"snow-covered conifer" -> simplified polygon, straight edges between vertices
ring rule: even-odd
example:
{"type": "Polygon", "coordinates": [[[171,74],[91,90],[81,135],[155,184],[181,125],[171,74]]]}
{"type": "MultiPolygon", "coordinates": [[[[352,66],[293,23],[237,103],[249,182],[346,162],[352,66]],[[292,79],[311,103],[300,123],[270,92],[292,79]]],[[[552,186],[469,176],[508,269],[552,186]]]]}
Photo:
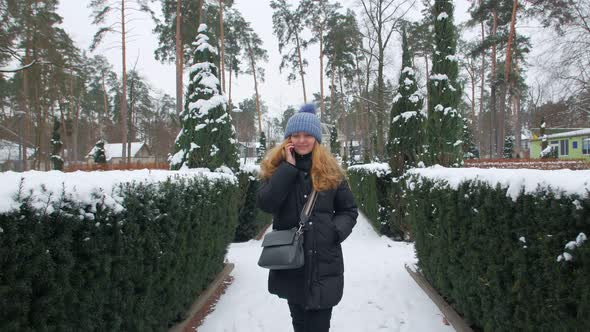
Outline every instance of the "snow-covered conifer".
{"type": "Polygon", "coordinates": [[[106,161],[105,146],[105,140],[101,139],[95,143],[94,154],[93,159],[94,157],[94,162],[98,164],[106,164],[107,160],[106,161]]]}
{"type": "Polygon", "coordinates": [[[421,149],[423,137],[423,131],[424,115],[422,114],[423,98],[418,89],[412,62],[412,55],[409,49],[407,36],[404,28],[402,35],[402,66],[397,93],[394,98],[390,116],[390,120],[389,133],[387,145],[387,152],[391,169],[395,176],[399,176],[409,167],[415,166],[421,158],[421,149]]]}
{"type": "Polygon", "coordinates": [[[190,77],[188,89],[185,99],[185,106],[181,116],[182,128],[175,141],[174,153],[169,159],[171,169],[206,167],[212,170],[224,165],[237,171],[238,159],[235,130],[231,122],[231,117],[228,107],[228,100],[221,90],[218,77],[219,73],[217,65],[219,59],[217,49],[209,43],[210,37],[205,24],[200,24],[199,33],[193,43],[194,51],[194,59],[193,64],[190,68],[190,77]]]}
{"type": "Polygon", "coordinates": [[[432,58],[432,70],[429,82],[429,103],[427,133],[428,141],[428,164],[439,164],[443,166],[459,166],[462,162],[462,143],[461,139],[463,124],[462,118],[457,108],[461,99],[461,87],[458,81],[458,64],[456,55],[457,33],[453,17],[454,6],[451,0],[434,1],[433,9],[435,49],[432,58]]]}
{"type": "Polygon", "coordinates": [[[260,136],[259,140],[258,145],[256,148],[257,156],[257,163],[260,163],[265,156],[267,151],[266,143],[266,139],[264,131],[262,131],[261,133],[260,131],[260,136]]]}

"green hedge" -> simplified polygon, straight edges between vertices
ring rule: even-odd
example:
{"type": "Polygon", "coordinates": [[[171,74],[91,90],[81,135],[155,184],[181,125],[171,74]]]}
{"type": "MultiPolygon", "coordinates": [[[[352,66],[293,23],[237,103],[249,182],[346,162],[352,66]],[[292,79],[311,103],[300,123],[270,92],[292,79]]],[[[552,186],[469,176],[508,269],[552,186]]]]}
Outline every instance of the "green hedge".
{"type": "Polygon", "coordinates": [[[366,165],[357,165],[348,168],[348,177],[351,189],[355,197],[358,206],[367,217],[379,233],[390,237],[395,240],[409,240],[409,228],[404,218],[405,214],[403,207],[399,204],[400,200],[395,198],[401,197],[402,193],[401,189],[403,184],[400,180],[392,177],[387,164],[370,164],[366,165]]]}
{"type": "Polygon", "coordinates": [[[249,169],[242,169],[238,176],[240,189],[239,220],[234,241],[237,242],[243,242],[254,238],[264,227],[272,222],[272,215],[265,213],[256,206],[257,193],[260,186],[257,169],[251,168],[249,169]]]}
{"type": "Polygon", "coordinates": [[[454,190],[442,180],[435,181],[424,178],[410,181],[407,205],[421,271],[434,287],[475,327],[484,331],[590,331],[590,242],[564,250],[566,243],[582,238],[581,232],[590,235],[590,198],[573,195],[560,195],[546,188],[539,188],[536,193],[521,192],[515,200],[507,196],[507,189],[480,182],[464,181],[454,190]],[[571,254],[572,260],[557,260],[564,252],[571,254]]]}
{"type": "Polygon", "coordinates": [[[201,178],[178,179],[163,182],[126,184],[117,187],[124,210],[116,212],[103,201],[91,206],[83,206],[62,192],[62,198],[43,209],[32,203],[34,199],[22,191],[17,198],[21,208],[15,211],[0,214],[0,331],[162,331],[182,317],[196,296],[205,288],[222,268],[227,246],[233,239],[237,222],[237,207],[231,202],[237,202],[239,192],[235,183],[227,180],[208,180],[201,178]]]}

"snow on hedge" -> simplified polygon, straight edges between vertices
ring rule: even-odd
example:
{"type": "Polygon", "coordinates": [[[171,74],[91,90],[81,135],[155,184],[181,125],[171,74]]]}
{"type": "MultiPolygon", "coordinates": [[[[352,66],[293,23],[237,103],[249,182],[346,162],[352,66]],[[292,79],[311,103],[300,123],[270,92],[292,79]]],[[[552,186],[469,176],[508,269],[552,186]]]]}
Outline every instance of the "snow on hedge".
{"type": "Polygon", "coordinates": [[[366,164],[356,165],[348,167],[348,171],[358,172],[369,175],[375,175],[379,177],[385,176],[391,172],[390,167],[388,163],[372,163],[366,164]]]}
{"type": "Polygon", "coordinates": [[[247,164],[241,163],[239,167],[240,172],[245,173],[256,175],[260,174],[260,165],[258,164],[251,164],[245,163],[247,164]]]}
{"type": "Polygon", "coordinates": [[[507,189],[507,196],[512,198],[515,202],[523,189],[525,194],[534,194],[539,188],[550,189],[557,195],[578,195],[582,197],[587,197],[590,192],[590,170],[570,170],[566,169],[556,170],[514,169],[497,169],[493,168],[489,169],[473,168],[447,168],[437,165],[432,167],[411,169],[407,173],[433,180],[444,180],[452,188],[457,188],[462,183],[468,180],[477,180],[488,184],[493,187],[498,184],[507,189]]]}
{"type": "Polygon", "coordinates": [[[68,199],[86,205],[93,206],[97,203],[104,201],[105,205],[117,212],[124,210],[121,204],[123,199],[117,189],[120,183],[150,183],[163,182],[170,178],[173,181],[180,179],[194,178],[215,183],[219,181],[227,181],[233,184],[237,183],[237,178],[231,172],[212,172],[207,169],[187,169],[178,171],[156,170],[106,171],[85,172],[81,171],[66,173],[58,171],[41,172],[36,170],[22,173],[12,172],[0,173],[0,213],[5,213],[19,209],[18,197],[19,193],[25,197],[30,197],[31,204],[34,208],[46,210],[46,214],[52,212],[54,203],[59,203],[64,193],[68,199]]]}

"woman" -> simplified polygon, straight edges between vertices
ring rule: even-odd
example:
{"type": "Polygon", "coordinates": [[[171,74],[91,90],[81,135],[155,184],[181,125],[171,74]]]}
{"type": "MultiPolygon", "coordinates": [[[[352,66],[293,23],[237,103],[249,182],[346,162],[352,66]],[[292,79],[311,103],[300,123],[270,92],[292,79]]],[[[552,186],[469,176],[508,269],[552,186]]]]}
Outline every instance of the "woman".
{"type": "Polygon", "coordinates": [[[309,194],[314,188],[318,193],[317,200],[304,233],[305,264],[303,268],[288,270],[270,270],[268,284],[269,292],[287,300],[290,310],[295,332],[329,332],[332,308],[340,302],[343,294],[343,274],[344,270],[341,244],[349,235],[356,222],[358,210],[352,194],[337,161],[321,144],[321,126],[313,105],[306,105],[288,120],[283,143],[269,151],[261,164],[261,175],[263,183],[258,193],[258,206],[264,211],[273,214],[273,229],[282,230],[298,227],[300,214],[309,194]]]}

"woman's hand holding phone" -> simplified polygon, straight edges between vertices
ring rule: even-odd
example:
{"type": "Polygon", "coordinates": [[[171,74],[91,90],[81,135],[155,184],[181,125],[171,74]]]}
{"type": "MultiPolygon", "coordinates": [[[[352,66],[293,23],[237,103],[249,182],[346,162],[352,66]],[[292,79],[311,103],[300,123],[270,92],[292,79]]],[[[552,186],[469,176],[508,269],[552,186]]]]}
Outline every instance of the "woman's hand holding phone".
{"type": "Polygon", "coordinates": [[[294,149],[294,144],[292,143],[288,143],[285,147],[285,149],[286,161],[295,166],[294,149]]]}

